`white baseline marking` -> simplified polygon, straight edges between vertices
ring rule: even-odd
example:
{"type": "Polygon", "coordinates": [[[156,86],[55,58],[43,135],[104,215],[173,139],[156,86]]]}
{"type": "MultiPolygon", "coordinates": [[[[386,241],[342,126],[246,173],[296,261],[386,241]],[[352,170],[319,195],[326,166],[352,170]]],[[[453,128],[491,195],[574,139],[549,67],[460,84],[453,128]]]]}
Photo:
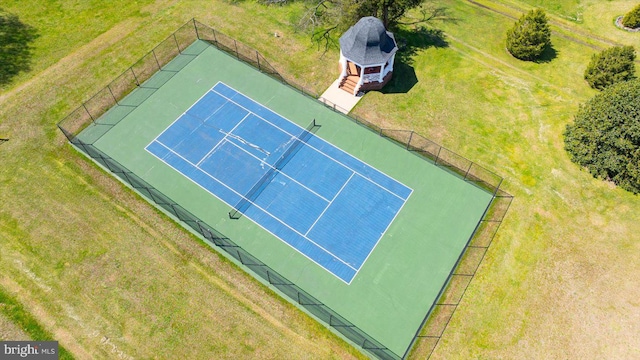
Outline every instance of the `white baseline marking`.
{"type": "MultiPolygon", "coordinates": [[[[298,231],[279,219],[263,208],[248,199],[245,198],[248,202],[268,215],[275,220],[310,242],[348,267],[356,271],[358,271],[354,267],[347,263],[337,256],[305,236],[298,231]]],[[[158,140],[154,140],[159,144],[186,162],[202,172],[215,181],[242,198],[244,198],[244,196],[207,172],[197,166],[158,140]]],[[[208,192],[227,204],[232,207],[233,205],[228,204],[227,202],[217,196],[207,189],[203,187],[192,179],[162,159],[159,158],[152,153],[157,158],[189,179],[208,192]]],[[[281,238],[274,234],[252,219],[250,220],[255,223],[279,239],[281,238]]],[[[323,266],[312,259],[311,260],[328,271],[333,274],[333,272],[329,271],[323,266]]],[[[292,247],[301,253],[300,250],[289,244],[292,247]]],[[[284,239],[283,241],[288,244],[284,239]]]]}
{"type": "Polygon", "coordinates": [[[304,235],[306,237],[320,219],[331,205],[332,205],[333,202],[346,186],[347,184],[352,178],[356,173],[357,172],[352,172],[351,176],[348,178],[339,190],[327,205],[320,215],[318,217],[304,235]]]}
{"type": "MultiPolygon", "coordinates": [[[[332,200],[328,200],[284,173],[280,173],[329,203],[305,235],[302,234],[267,211],[248,199],[245,199],[272,218],[310,242],[323,251],[355,271],[350,281],[346,281],[292,245],[281,239],[286,244],[304,256],[344,282],[350,284],[369,257],[383,236],[406,203],[413,190],[372,166],[335,146],[321,138],[316,136],[319,140],[358,162],[363,164],[370,169],[399,184],[410,190],[409,194],[406,198],[402,197],[357,171],[325,153],[317,148],[305,142],[305,145],[322,155],[352,172],[351,176],[344,184],[332,200]],[[386,228],[382,233],[358,269],[355,268],[313,241],[306,236],[342,190],[355,174],[370,182],[404,201],[402,205],[386,228]]],[[[227,100],[227,103],[231,103],[241,108],[289,136],[296,138],[297,136],[290,133],[217,91],[214,87],[223,82],[217,82],[208,92],[204,94],[190,107],[182,115],[186,113],[211,91],[227,100]]],[[[245,197],[234,190],[202,169],[198,166],[204,159],[202,159],[195,165],[162,143],[157,140],[171,126],[180,119],[181,115],[160,134],[153,140],[200,171],[224,187],[243,198],[245,197]]],[[[229,133],[225,133],[225,137],[215,145],[205,158],[215,152],[224,141],[228,142],[239,148],[268,166],[273,167],[226,138],[229,133]]],[[[295,123],[276,113],[238,91],[230,87],[233,91],[266,110],[276,115],[300,129],[306,130],[295,123]]],[[[226,203],[225,201],[175,168],[159,157],[152,153],[157,158],[169,166],[175,169],[194,183],[220,200],[226,203]]],[[[275,237],[280,238],[262,225],[249,218],[253,222],[275,237]]],[[[207,119],[219,111],[226,103],[213,112],[207,119]]],[[[151,153],[147,144],[146,150],[151,153]]],[[[243,122],[247,116],[239,122],[243,122]]],[[[232,131],[240,124],[237,124],[232,131]]]]}

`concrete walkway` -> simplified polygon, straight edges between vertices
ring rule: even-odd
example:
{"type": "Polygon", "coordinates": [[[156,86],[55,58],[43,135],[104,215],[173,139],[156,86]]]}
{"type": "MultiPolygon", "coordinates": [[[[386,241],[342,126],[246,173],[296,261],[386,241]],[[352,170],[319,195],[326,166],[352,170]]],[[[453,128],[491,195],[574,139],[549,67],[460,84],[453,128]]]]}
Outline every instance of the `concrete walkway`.
{"type": "Polygon", "coordinates": [[[341,79],[337,79],[319,98],[319,100],[341,112],[347,115],[351,110],[358,102],[363,96],[354,96],[343,90],[338,88],[341,79]]]}

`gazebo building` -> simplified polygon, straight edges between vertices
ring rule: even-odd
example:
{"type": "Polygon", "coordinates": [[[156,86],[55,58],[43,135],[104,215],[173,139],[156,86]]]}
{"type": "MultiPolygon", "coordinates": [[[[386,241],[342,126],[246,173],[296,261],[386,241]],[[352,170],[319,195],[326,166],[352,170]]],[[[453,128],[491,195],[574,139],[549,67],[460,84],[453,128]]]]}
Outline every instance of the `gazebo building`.
{"type": "Polygon", "coordinates": [[[386,30],[381,20],[374,17],[364,17],[342,35],[339,40],[340,46],[340,67],[341,71],[339,87],[355,96],[361,91],[380,90],[392,77],[395,54],[398,49],[395,39],[392,33],[386,30]]]}

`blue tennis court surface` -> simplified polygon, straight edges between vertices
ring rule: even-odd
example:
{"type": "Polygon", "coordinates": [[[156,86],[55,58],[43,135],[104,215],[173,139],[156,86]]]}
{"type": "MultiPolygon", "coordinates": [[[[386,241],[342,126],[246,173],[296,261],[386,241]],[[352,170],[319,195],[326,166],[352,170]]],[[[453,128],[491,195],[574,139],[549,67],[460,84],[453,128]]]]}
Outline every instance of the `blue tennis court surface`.
{"type": "Polygon", "coordinates": [[[351,282],[410,195],[411,189],[224,84],[219,82],[146,147],[149,152],[233,208],[240,209],[242,214],[322,267],[347,283],[351,282]]]}

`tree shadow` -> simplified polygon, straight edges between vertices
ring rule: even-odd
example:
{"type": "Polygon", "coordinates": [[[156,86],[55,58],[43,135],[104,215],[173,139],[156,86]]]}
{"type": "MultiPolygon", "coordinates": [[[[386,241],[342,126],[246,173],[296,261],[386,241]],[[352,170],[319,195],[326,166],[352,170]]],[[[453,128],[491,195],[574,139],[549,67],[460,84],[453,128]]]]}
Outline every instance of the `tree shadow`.
{"type": "Polygon", "coordinates": [[[539,63],[548,63],[550,62],[557,57],[558,53],[556,49],[554,48],[552,44],[548,44],[550,45],[546,46],[541,54],[534,62],[539,63]]]}
{"type": "Polygon", "coordinates": [[[400,29],[394,32],[399,48],[395,59],[408,64],[413,64],[413,58],[418,52],[432,47],[439,48],[444,48],[449,46],[443,31],[438,29],[421,26],[413,30],[400,29]]]}
{"type": "Polygon", "coordinates": [[[418,82],[413,64],[415,55],[421,51],[432,47],[439,48],[444,48],[449,46],[444,33],[441,29],[427,28],[422,26],[412,31],[403,29],[394,32],[399,48],[395,58],[393,78],[380,92],[384,94],[403,93],[409,92],[418,82]]]}
{"type": "Polygon", "coordinates": [[[32,50],[31,43],[39,36],[36,28],[21,22],[17,15],[6,12],[0,7],[0,86],[10,83],[13,78],[21,72],[30,70],[30,65],[32,54],[32,50]]]}

